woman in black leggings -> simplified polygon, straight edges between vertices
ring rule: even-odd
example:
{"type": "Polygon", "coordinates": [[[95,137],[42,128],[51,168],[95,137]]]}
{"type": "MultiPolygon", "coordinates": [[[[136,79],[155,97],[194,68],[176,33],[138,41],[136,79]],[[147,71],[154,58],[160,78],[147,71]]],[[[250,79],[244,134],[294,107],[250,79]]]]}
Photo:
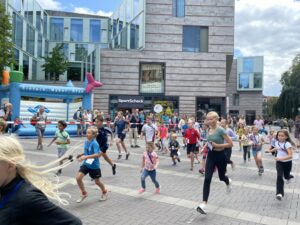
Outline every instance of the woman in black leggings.
{"type": "Polygon", "coordinates": [[[216,168],[218,169],[219,179],[225,182],[227,186],[227,192],[229,193],[231,190],[231,180],[225,175],[226,171],[227,163],[227,158],[224,149],[227,148],[231,148],[233,145],[231,138],[228,136],[223,128],[218,126],[217,123],[219,119],[219,115],[215,112],[210,112],[207,114],[206,121],[209,125],[209,129],[207,137],[207,142],[208,154],[206,162],[205,173],[205,177],[203,189],[203,202],[197,207],[197,211],[202,214],[206,214],[206,207],[209,195],[210,190],[210,186],[214,170],[216,168]]]}

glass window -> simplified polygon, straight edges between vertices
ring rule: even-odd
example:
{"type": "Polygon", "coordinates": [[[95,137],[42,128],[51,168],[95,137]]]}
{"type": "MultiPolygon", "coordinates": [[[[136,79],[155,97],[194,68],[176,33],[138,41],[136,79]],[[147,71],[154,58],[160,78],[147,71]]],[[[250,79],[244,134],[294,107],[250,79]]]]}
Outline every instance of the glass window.
{"type": "Polygon", "coordinates": [[[49,41],[47,40],[45,40],[45,57],[47,57],[49,53],[49,41]]]}
{"type": "Polygon", "coordinates": [[[23,54],[23,66],[24,80],[28,80],[29,70],[29,56],[25,54],[23,54]]]}
{"type": "Polygon", "coordinates": [[[82,61],[87,57],[88,53],[88,45],[86,44],[76,44],[75,51],[75,61],[82,61]]]}
{"type": "Polygon", "coordinates": [[[13,36],[14,42],[18,47],[22,48],[23,36],[23,22],[20,16],[15,13],[13,15],[13,36]]]}
{"type": "Polygon", "coordinates": [[[40,59],[43,55],[42,54],[42,35],[40,34],[38,34],[38,50],[37,48],[38,52],[38,57],[40,57],[40,59]]]}
{"type": "Polygon", "coordinates": [[[71,64],[70,62],[67,72],[67,78],[68,80],[77,81],[81,81],[81,63],[76,63],[72,62],[71,64]]]}
{"type": "Polygon", "coordinates": [[[41,30],[42,18],[41,17],[42,13],[41,9],[42,10],[39,6],[37,6],[36,13],[36,27],[40,32],[41,30]]]}
{"type": "Polygon", "coordinates": [[[239,77],[239,88],[242,89],[249,89],[250,87],[250,78],[251,74],[247,73],[241,73],[239,77]]]}
{"type": "Polygon", "coordinates": [[[101,42],[101,20],[90,20],[90,42],[101,42]]]}
{"type": "Polygon", "coordinates": [[[254,73],[253,82],[253,86],[254,88],[258,88],[261,89],[262,87],[262,73],[254,73]]]}
{"type": "Polygon", "coordinates": [[[250,73],[252,73],[254,71],[253,68],[253,59],[251,58],[245,58],[243,61],[243,72],[250,73]]]}
{"type": "Polygon", "coordinates": [[[165,79],[165,64],[157,63],[141,63],[140,66],[140,93],[164,93],[165,79]]]}
{"type": "Polygon", "coordinates": [[[47,28],[48,21],[48,17],[46,13],[44,11],[44,16],[43,20],[44,24],[43,25],[43,33],[46,38],[49,36],[47,35],[48,33],[48,26],[47,28]]]}
{"type": "Polygon", "coordinates": [[[185,0],[173,0],[173,12],[174,16],[179,17],[184,17],[185,15],[185,0]]]}
{"type": "Polygon", "coordinates": [[[63,41],[64,29],[64,19],[62,18],[50,18],[50,39],[53,41],[63,41]]]}
{"type": "Polygon", "coordinates": [[[20,54],[19,49],[18,51],[15,47],[14,49],[14,70],[19,70],[19,56],[20,54]]]}
{"type": "Polygon", "coordinates": [[[141,12],[140,5],[140,0],[133,0],[133,17],[135,17],[141,12]]]}
{"type": "Polygon", "coordinates": [[[63,44],[63,48],[62,48],[65,60],[69,60],[69,44],[65,43],[63,44]]]}
{"type": "Polygon", "coordinates": [[[34,55],[34,51],[35,39],[35,32],[33,28],[28,24],[27,25],[27,41],[26,48],[27,52],[28,52],[32,55],[34,55]]]}
{"type": "Polygon", "coordinates": [[[37,80],[37,61],[34,59],[32,59],[32,80],[37,80]]]}
{"type": "Polygon", "coordinates": [[[206,27],[192,26],[183,26],[183,51],[186,52],[208,52],[208,28],[206,27]]]}
{"type": "Polygon", "coordinates": [[[233,94],[233,106],[239,106],[239,94],[233,94]]]}
{"type": "Polygon", "coordinates": [[[132,19],[132,14],[131,10],[132,10],[131,4],[131,0],[127,0],[126,5],[126,22],[130,22],[132,19]]]}
{"type": "Polygon", "coordinates": [[[34,7],[34,0],[24,0],[24,14],[28,21],[33,25],[33,21],[34,7]]]}
{"type": "Polygon", "coordinates": [[[83,40],[83,20],[81,19],[71,19],[71,41],[77,41],[82,42],[83,40]]]}
{"type": "Polygon", "coordinates": [[[130,27],[130,48],[133,49],[137,49],[141,46],[139,46],[140,32],[140,27],[141,23],[140,22],[141,16],[139,16],[139,17],[135,19],[132,23],[130,27]]]}

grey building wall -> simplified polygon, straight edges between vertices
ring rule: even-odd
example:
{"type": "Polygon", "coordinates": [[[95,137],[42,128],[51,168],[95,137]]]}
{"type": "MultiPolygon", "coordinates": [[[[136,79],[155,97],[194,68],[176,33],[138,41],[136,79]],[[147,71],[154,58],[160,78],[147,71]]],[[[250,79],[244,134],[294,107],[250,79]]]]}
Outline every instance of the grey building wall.
{"type": "Polygon", "coordinates": [[[263,95],[262,91],[237,91],[237,61],[235,58],[232,65],[232,69],[228,80],[227,87],[227,94],[229,101],[229,111],[232,110],[237,110],[239,111],[239,115],[246,115],[246,111],[255,111],[257,116],[258,115],[262,115],[262,107],[263,95]],[[233,103],[233,94],[239,94],[239,106],[234,106],[233,103]]]}
{"type": "Polygon", "coordinates": [[[99,108],[105,112],[109,111],[109,94],[128,95],[139,95],[139,62],[162,62],[166,63],[166,96],[179,96],[179,109],[180,113],[195,114],[196,104],[196,97],[226,97],[226,55],[233,55],[234,35],[234,0],[186,0],[185,17],[176,17],[172,16],[172,0],[146,0],[146,26],[145,49],[128,51],[122,50],[113,50],[103,49],[101,55],[101,81],[105,86],[95,90],[94,99],[94,107],[99,108]],[[209,26],[209,53],[198,53],[182,52],[182,25],[188,25],[209,26]]]}

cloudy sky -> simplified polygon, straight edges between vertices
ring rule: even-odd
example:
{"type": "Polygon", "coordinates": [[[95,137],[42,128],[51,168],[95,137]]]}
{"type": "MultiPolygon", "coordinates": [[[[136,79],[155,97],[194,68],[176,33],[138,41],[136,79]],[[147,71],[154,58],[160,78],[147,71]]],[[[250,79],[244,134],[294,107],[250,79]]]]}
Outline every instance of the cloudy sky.
{"type": "MultiPolygon", "coordinates": [[[[235,35],[235,45],[236,53],[245,56],[263,55],[265,64],[264,71],[264,94],[270,96],[277,96],[280,94],[281,86],[279,82],[281,75],[284,71],[288,70],[291,65],[291,61],[297,53],[300,53],[300,0],[236,0],[235,35]]],[[[44,8],[71,11],[82,13],[90,13],[102,15],[110,15],[123,0],[38,0],[44,8]]]]}

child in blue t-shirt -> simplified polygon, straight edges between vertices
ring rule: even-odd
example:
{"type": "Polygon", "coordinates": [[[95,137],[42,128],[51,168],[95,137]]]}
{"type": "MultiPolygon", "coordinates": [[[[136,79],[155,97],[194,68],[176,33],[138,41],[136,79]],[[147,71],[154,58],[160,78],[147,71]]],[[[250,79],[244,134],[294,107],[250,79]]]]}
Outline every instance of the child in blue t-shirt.
{"type": "Polygon", "coordinates": [[[77,177],[76,176],[77,183],[81,192],[81,197],[77,201],[77,203],[81,203],[88,195],[84,186],[83,179],[85,175],[89,174],[90,177],[94,180],[95,184],[99,186],[102,191],[102,195],[99,201],[103,201],[107,200],[107,195],[108,193],[104,185],[100,180],[101,174],[99,157],[102,155],[98,144],[96,140],[97,134],[98,136],[98,131],[97,127],[93,126],[92,126],[87,129],[87,141],[85,141],[84,148],[84,153],[77,156],[78,161],[83,162],[79,170],[77,177]]]}

